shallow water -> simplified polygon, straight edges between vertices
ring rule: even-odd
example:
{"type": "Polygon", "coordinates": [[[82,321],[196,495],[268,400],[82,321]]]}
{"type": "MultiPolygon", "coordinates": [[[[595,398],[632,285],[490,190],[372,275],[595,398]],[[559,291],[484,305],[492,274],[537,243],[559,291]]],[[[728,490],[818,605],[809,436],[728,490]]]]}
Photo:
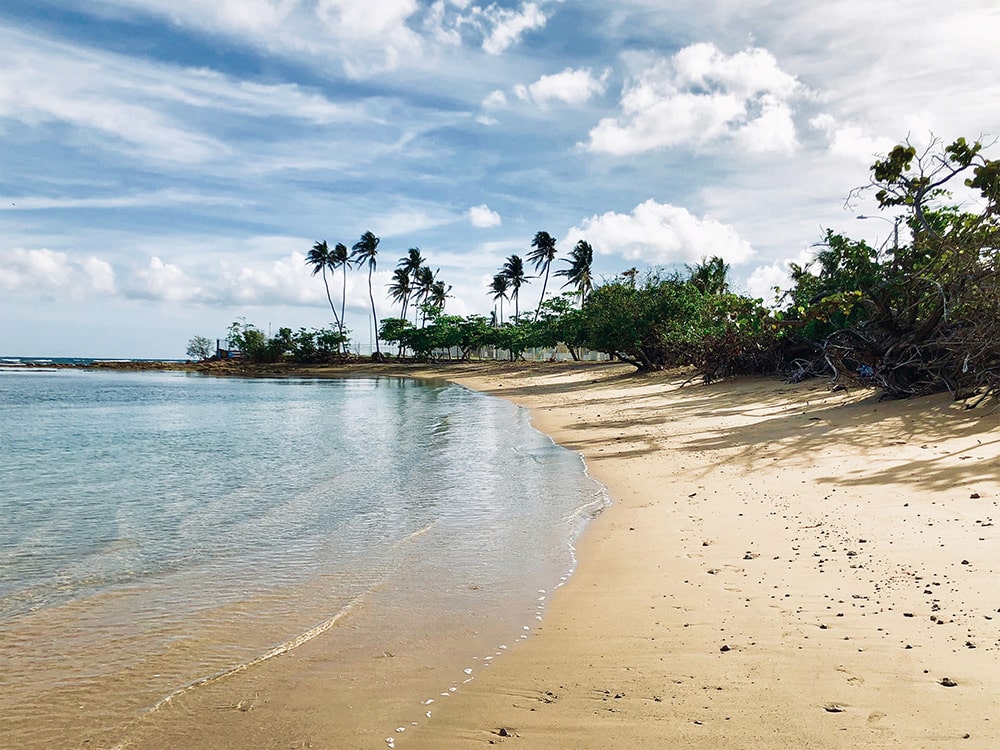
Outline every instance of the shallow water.
{"type": "MultiPolygon", "coordinates": [[[[538,590],[551,590],[572,568],[571,543],[586,518],[604,506],[603,492],[586,475],[581,459],[531,429],[524,410],[455,386],[400,379],[278,380],[215,379],[184,373],[11,372],[0,372],[0,676],[0,745],[41,747],[112,743],[121,730],[165,699],[202,681],[273,656],[336,626],[339,617],[362,605],[376,621],[410,613],[397,627],[419,629],[436,620],[480,622],[488,610],[491,627],[514,634],[539,610],[538,590]]],[[[336,637],[364,639],[364,634],[345,630],[336,637]]]]}

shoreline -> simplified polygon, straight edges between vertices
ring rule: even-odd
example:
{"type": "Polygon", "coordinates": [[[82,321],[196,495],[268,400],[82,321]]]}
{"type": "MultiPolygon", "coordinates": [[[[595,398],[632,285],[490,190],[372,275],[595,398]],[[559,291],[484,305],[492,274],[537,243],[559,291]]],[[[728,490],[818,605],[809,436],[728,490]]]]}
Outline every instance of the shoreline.
{"type": "Polygon", "coordinates": [[[992,521],[1000,518],[1000,433],[996,409],[964,411],[946,395],[880,403],[869,393],[832,393],[820,382],[789,386],[775,380],[744,379],[684,387],[670,374],[602,376],[567,370],[521,374],[509,382],[491,373],[459,377],[455,381],[530,408],[537,428],[583,456],[592,475],[608,488],[614,503],[582,536],[575,577],[556,596],[539,631],[405,741],[407,748],[433,750],[512,742],[522,748],[634,747],[749,748],[948,747],[993,748],[1000,743],[1000,589],[1000,540],[992,521]]]}
{"type": "MultiPolygon", "coordinates": [[[[168,747],[326,746],[445,750],[508,743],[525,748],[634,747],[745,748],[952,747],[992,748],[1000,745],[1000,629],[1000,537],[992,523],[1000,518],[1000,429],[996,407],[964,411],[946,395],[880,404],[869,392],[830,392],[822,382],[793,385],[757,378],[682,386],[676,373],[635,374],[631,367],[612,364],[447,363],[439,365],[365,365],[288,369],[251,376],[284,377],[398,376],[447,381],[526,407],[535,428],[583,457],[589,474],[607,488],[613,504],[589,524],[576,545],[577,568],[568,583],[547,599],[545,618],[529,636],[434,706],[411,706],[416,725],[386,738],[386,711],[378,688],[360,688],[350,670],[384,670],[375,682],[406,673],[418,693],[420,666],[339,653],[323,637],[277,661],[206,690],[198,711],[180,710],[133,736],[135,746],[168,747]],[[361,711],[379,725],[361,734],[338,735],[339,715],[361,711]],[[259,695],[259,711],[205,712],[238,705],[249,695],[259,695]]],[[[440,637],[463,637],[440,622],[440,637]]]]}

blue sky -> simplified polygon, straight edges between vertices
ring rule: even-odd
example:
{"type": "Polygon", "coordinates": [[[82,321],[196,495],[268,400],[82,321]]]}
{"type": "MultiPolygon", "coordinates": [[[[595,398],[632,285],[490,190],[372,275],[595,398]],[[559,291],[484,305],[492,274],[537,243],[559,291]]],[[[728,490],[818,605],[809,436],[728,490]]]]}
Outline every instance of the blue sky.
{"type": "MultiPolygon", "coordinates": [[[[681,266],[713,253],[729,261],[735,287],[761,297],[784,278],[787,261],[803,262],[827,226],[878,243],[892,233],[890,221],[857,221],[855,215],[878,213],[866,198],[846,207],[849,190],[866,182],[873,157],[899,142],[1000,135],[1000,8],[994,0],[837,0],[677,0],[483,2],[459,0],[4,0],[0,13],[0,355],[182,358],[191,336],[220,337],[236,318],[267,328],[320,327],[331,323],[323,286],[304,264],[305,254],[317,239],[350,246],[368,229],[382,238],[375,282],[379,317],[399,314],[383,295],[393,266],[414,246],[452,287],[449,312],[488,313],[487,285],[507,255],[526,254],[536,231],[550,231],[564,256],[580,237],[594,244],[598,278],[652,265],[681,266]]],[[[363,349],[369,341],[367,278],[360,270],[349,277],[347,321],[363,349]]],[[[542,287],[536,282],[523,291],[522,306],[534,306],[542,287]]]]}

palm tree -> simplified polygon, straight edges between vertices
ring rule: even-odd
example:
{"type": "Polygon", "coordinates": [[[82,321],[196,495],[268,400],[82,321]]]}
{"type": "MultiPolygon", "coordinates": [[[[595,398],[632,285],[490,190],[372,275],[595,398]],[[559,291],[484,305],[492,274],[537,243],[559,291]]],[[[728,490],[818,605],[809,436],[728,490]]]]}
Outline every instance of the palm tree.
{"type": "MultiPolygon", "coordinates": [[[[415,302],[415,306],[419,308],[425,302],[430,298],[436,279],[438,271],[433,271],[429,266],[420,266],[415,273],[414,289],[413,294],[415,302]]],[[[425,322],[427,316],[423,315],[422,322],[425,322]]]]}
{"type": "Polygon", "coordinates": [[[713,256],[707,259],[703,257],[700,263],[693,266],[685,264],[685,267],[689,274],[689,282],[704,294],[713,295],[725,294],[729,288],[727,278],[729,267],[721,257],[713,256]]]}
{"type": "Polygon", "coordinates": [[[405,320],[409,299],[413,289],[409,273],[403,267],[397,267],[393,272],[392,282],[388,285],[391,298],[396,302],[401,302],[401,311],[400,318],[405,320]]]}
{"type": "MultiPolygon", "coordinates": [[[[401,302],[401,309],[400,318],[406,321],[407,308],[410,296],[412,292],[412,284],[410,274],[401,264],[393,272],[393,281],[389,285],[389,289],[390,295],[394,301],[401,302]]],[[[397,356],[402,357],[404,349],[404,345],[401,340],[397,356]]]]}
{"type": "Polygon", "coordinates": [[[522,259],[518,255],[512,254],[506,261],[501,269],[501,273],[507,280],[511,290],[510,297],[515,302],[515,318],[519,317],[519,291],[522,286],[528,282],[529,277],[525,275],[523,263],[522,259]]]}
{"type": "Polygon", "coordinates": [[[440,280],[435,280],[431,287],[429,297],[429,301],[432,306],[439,311],[443,311],[446,303],[446,299],[450,296],[451,285],[446,286],[444,282],[440,280]]]}
{"type": "Polygon", "coordinates": [[[326,272],[328,268],[333,269],[332,256],[326,240],[316,242],[307,254],[305,261],[306,264],[312,266],[312,276],[321,273],[329,303],[336,323],[339,329],[341,326],[340,321],[331,296],[327,279],[326,272]]]}
{"type": "Polygon", "coordinates": [[[409,249],[407,256],[401,258],[397,267],[405,269],[414,281],[418,272],[423,265],[424,261],[419,248],[415,247],[409,249]]]}
{"type": "Polygon", "coordinates": [[[586,301],[586,297],[592,289],[592,272],[593,250],[592,246],[584,240],[580,240],[570,252],[570,257],[567,261],[570,267],[556,271],[554,275],[566,277],[567,281],[562,287],[574,285],[580,295],[582,309],[586,301]]]}
{"type": "Polygon", "coordinates": [[[405,319],[410,300],[416,290],[418,279],[418,275],[423,266],[424,261],[419,248],[414,247],[409,250],[407,255],[399,259],[398,263],[393,275],[393,283],[390,287],[390,291],[395,301],[402,301],[401,319],[405,319]]]}
{"type": "Polygon", "coordinates": [[[372,274],[377,264],[377,248],[381,240],[370,231],[366,231],[361,237],[359,241],[352,246],[351,260],[359,266],[367,264],[368,268],[368,284],[373,317],[375,352],[373,357],[376,361],[380,361],[382,357],[379,345],[377,316],[372,288],[372,274]]]}
{"type": "Polygon", "coordinates": [[[501,273],[494,276],[491,284],[489,288],[492,293],[492,298],[495,303],[499,300],[500,312],[499,322],[502,327],[503,321],[503,300],[508,298],[507,295],[509,287],[509,282],[506,276],[501,273]]]}
{"type": "Polygon", "coordinates": [[[556,257],[556,239],[547,232],[540,230],[535,236],[531,244],[534,249],[530,251],[527,257],[537,272],[544,269],[544,278],[542,290],[535,316],[536,321],[544,298],[551,264],[556,257]]]}
{"type": "Polygon", "coordinates": [[[338,268],[342,269],[342,291],[341,310],[339,323],[339,327],[345,352],[347,351],[347,342],[345,338],[345,322],[346,288],[347,270],[350,263],[350,254],[347,247],[342,243],[337,243],[330,254],[331,260],[331,268],[335,270],[338,268]]]}

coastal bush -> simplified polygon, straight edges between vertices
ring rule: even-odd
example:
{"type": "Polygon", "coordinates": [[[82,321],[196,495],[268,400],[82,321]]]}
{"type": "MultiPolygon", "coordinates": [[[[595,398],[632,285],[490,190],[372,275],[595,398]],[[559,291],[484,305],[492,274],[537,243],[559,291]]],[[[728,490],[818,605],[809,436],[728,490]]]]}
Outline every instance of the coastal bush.
{"type": "Polygon", "coordinates": [[[186,352],[188,358],[198,360],[204,360],[209,358],[215,354],[215,344],[211,339],[201,336],[196,335],[189,340],[186,352]]]}
{"type": "Polygon", "coordinates": [[[893,245],[879,250],[828,231],[823,248],[808,268],[793,267],[793,287],[788,293],[791,303],[780,323],[798,335],[788,340],[813,342],[811,355],[798,359],[798,375],[827,374],[837,381],[853,381],[877,386],[889,397],[904,397],[947,390],[959,398],[1000,390],[1000,276],[1000,222],[1000,164],[982,157],[982,145],[959,139],[944,148],[937,142],[920,155],[908,144],[898,146],[871,167],[871,185],[881,208],[904,210],[896,219],[893,245]],[[961,176],[972,174],[963,181],[968,205],[980,205],[976,213],[950,205],[952,194],[945,186],[961,176]],[[901,242],[897,231],[902,225],[910,236],[901,242]]]}
{"type": "Polygon", "coordinates": [[[346,343],[347,333],[333,327],[309,330],[301,327],[297,333],[286,327],[279,328],[277,334],[269,337],[255,326],[244,321],[236,321],[230,325],[227,341],[229,349],[240,353],[247,360],[256,363],[269,364],[286,360],[306,364],[330,361],[338,356],[342,346],[346,343]]]}
{"type": "Polygon", "coordinates": [[[580,360],[580,348],[587,346],[587,315],[583,309],[574,307],[572,300],[579,294],[575,292],[560,295],[546,300],[541,304],[538,317],[532,324],[534,331],[533,337],[535,346],[555,348],[561,343],[566,346],[574,361],[580,360]]]}
{"type": "Polygon", "coordinates": [[[701,292],[675,274],[663,276],[659,271],[651,271],[640,285],[632,277],[621,277],[593,289],[584,309],[587,347],[606,353],[612,357],[632,364],[642,371],[656,370],[690,363],[684,355],[686,345],[696,337],[695,329],[701,292]]]}

